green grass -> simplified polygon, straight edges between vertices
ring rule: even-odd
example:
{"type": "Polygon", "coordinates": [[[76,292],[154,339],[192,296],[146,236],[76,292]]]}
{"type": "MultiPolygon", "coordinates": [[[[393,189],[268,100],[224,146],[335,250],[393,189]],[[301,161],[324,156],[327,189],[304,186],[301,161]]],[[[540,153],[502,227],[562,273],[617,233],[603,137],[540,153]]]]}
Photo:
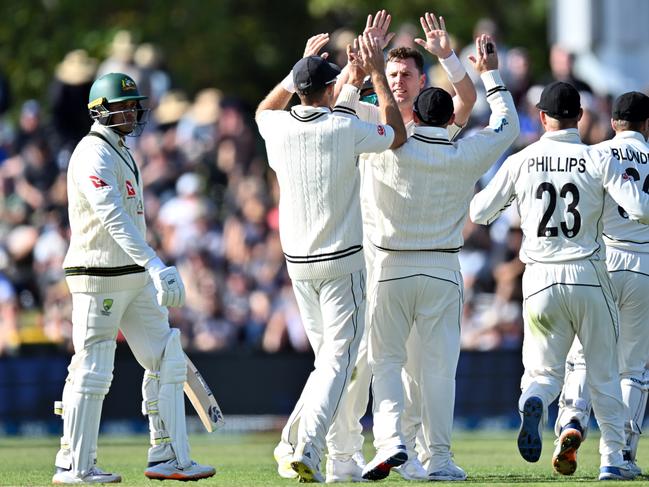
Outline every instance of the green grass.
{"type": "MultiPolygon", "coordinates": [[[[579,468],[573,477],[564,477],[554,474],[550,463],[553,447],[552,436],[545,436],[543,455],[538,463],[530,464],[520,458],[516,446],[516,431],[495,432],[463,432],[455,434],[453,447],[456,462],[466,470],[469,476],[468,483],[494,486],[499,485],[546,485],[553,482],[560,482],[562,486],[585,485],[596,480],[599,466],[598,437],[594,432],[579,450],[579,468]]],[[[282,479],[276,474],[272,451],[280,434],[252,434],[244,435],[222,434],[217,433],[210,435],[198,435],[191,438],[193,458],[200,462],[214,465],[217,469],[216,477],[200,481],[199,486],[294,486],[298,481],[282,479]]],[[[53,459],[58,447],[58,438],[0,438],[0,485],[24,486],[49,485],[53,471],[53,459]]],[[[164,484],[146,479],[142,473],[146,461],[147,435],[126,437],[101,436],[99,447],[99,464],[103,469],[121,474],[124,480],[122,485],[135,486],[151,486],[178,485],[169,481],[164,484]]],[[[407,484],[394,472],[390,477],[377,485],[407,484]]],[[[368,459],[374,454],[371,443],[368,439],[365,452],[368,459]]],[[[649,477],[644,477],[644,481],[648,484],[649,477]]]]}

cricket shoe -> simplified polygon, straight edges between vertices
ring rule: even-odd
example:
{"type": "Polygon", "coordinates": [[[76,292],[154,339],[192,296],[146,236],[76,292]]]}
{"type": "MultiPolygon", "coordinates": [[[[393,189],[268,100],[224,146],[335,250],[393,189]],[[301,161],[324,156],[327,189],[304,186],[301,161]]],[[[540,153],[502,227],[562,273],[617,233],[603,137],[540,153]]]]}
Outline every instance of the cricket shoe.
{"type": "Polygon", "coordinates": [[[96,466],[90,469],[85,475],[81,477],[76,475],[69,469],[64,469],[57,466],[57,470],[52,479],[52,484],[81,484],[104,483],[119,483],[123,480],[120,475],[105,472],[96,466]]]}
{"type": "Polygon", "coordinates": [[[635,459],[631,459],[631,452],[628,450],[623,450],[623,459],[627,462],[628,468],[638,476],[642,475],[642,470],[636,463],[635,459]]]}
{"type": "Polygon", "coordinates": [[[520,454],[527,462],[537,462],[541,456],[542,446],[542,436],[541,431],[543,411],[543,404],[541,399],[536,396],[531,396],[525,401],[521,415],[521,425],[517,441],[520,454]]]}
{"type": "Polygon", "coordinates": [[[582,440],[582,432],[573,422],[563,428],[557,441],[554,453],[552,459],[552,464],[555,471],[563,475],[571,475],[577,470],[577,451],[581,444],[582,440]]]}
{"type": "Polygon", "coordinates": [[[300,482],[307,483],[324,483],[325,479],[320,470],[320,457],[312,446],[308,444],[297,445],[296,451],[291,462],[292,469],[297,473],[300,482]]]}
{"type": "Polygon", "coordinates": [[[404,464],[408,459],[407,451],[404,445],[398,445],[398,446],[383,450],[379,450],[373,460],[364,468],[362,476],[365,479],[374,481],[386,478],[389,474],[391,469],[404,464]]]}
{"type": "Polygon", "coordinates": [[[357,450],[352,456],[352,458],[357,465],[362,469],[364,469],[366,465],[366,461],[364,456],[361,450],[357,450]]]}
{"type": "Polygon", "coordinates": [[[394,471],[398,473],[402,478],[409,481],[413,481],[428,480],[428,473],[419,460],[415,455],[414,457],[410,458],[404,463],[400,466],[394,467],[394,471]]]}
{"type": "Polygon", "coordinates": [[[279,443],[274,450],[273,454],[274,458],[277,463],[277,471],[280,477],[288,479],[293,479],[298,477],[297,472],[293,470],[291,463],[293,460],[293,451],[283,443],[279,443]]]}
{"type": "Polygon", "coordinates": [[[149,462],[144,474],[147,478],[157,480],[167,480],[192,481],[212,477],[216,472],[213,467],[205,465],[201,465],[193,461],[189,466],[182,468],[178,466],[176,459],[160,462],[149,462]]]}
{"type": "Polygon", "coordinates": [[[447,463],[443,468],[437,469],[429,474],[428,475],[428,480],[433,481],[464,481],[467,479],[467,475],[465,471],[460,467],[455,464],[450,456],[447,463]]]}
{"type": "Polygon", "coordinates": [[[632,480],[636,478],[636,473],[630,469],[628,463],[626,463],[622,466],[606,466],[600,467],[600,472],[598,480],[602,481],[613,480],[632,480]]]}
{"type": "Polygon", "coordinates": [[[329,457],[328,456],[326,464],[326,483],[349,482],[363,482],[366,480],[362,478],[363,468],[358,465],[352,456],[346,460],[342,460],[329,457]]]}

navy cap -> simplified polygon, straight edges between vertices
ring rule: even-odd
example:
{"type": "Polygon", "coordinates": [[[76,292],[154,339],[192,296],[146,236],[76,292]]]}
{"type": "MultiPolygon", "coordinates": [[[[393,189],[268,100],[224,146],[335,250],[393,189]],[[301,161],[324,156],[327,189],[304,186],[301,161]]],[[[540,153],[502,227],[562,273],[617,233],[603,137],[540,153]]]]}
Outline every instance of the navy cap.
{"type": "Polygon", "coordinates": [[[293,77],[295,89],[299,94],[306,95],[318,91],[334,81],[341,71],[337,65],[328,62],[323,58],[319,56],[309,56],[299,60],[293,67],[293,77]]]}
{"type": "Polygon", "coordinates": [[[448,123],[454,111],[453,101],[451,95],[443,89],[436,87],[431,87],[422,91],[415,100],[413,109],[417,116],[424,124],[434,126],[441,126],[448,123]]]}
{"type": "Polygon", "coordinates": [[[555,81],[544,88],[541,95],[540,100],[535,107],[548,114],[551,117],[557,119],[568,119],[577,117],[580,109],[580,96],[576,88],[571,84],[559,81],[555,81]]]}
{"type": "Polygon", "coordinates": [[[641,92],[633,91],[621,95],[614,101],[612,112],[612,118],[616,120],[622,120],[632,122],[642,122],[649,118],[649,97],[641,92]]]}

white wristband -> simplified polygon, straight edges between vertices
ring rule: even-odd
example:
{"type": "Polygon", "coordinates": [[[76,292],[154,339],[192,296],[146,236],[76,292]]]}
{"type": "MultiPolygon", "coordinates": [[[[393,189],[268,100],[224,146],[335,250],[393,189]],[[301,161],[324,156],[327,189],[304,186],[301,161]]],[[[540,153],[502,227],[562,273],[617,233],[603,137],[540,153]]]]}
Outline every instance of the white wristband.
{"type": "Polygon", "coordinates": [[[291,71],[280,83],[283,88],[287,91],[291,93],[295,93],[296,92],[293,79],[293,72],[291,71]]]}
{"type": "Polygon", "coordinates": [[[460,82],[466,74],[466,70],[455,53],[456,52],[452,51],[451,55],[444,59],[438,59],[442,67],[446,72],[449,79],[453,84],[460,82]]]}

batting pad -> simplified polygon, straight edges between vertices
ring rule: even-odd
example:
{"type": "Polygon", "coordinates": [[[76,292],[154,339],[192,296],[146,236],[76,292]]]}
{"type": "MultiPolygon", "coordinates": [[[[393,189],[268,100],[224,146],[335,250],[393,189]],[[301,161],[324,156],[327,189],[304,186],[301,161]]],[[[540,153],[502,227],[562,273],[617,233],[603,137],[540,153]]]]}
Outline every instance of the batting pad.
{"type": "Polygon", "coordinates": [[[176,329],[171,329],[163,355],[161,363],[158,402],[159,415],[163,426],[168,434],[179,466],[183,468],[191,466],[191,462],[188,439],[186,429],[183,385],[186,380],[187,368],[185,357],[180,341],[180,331],[176,329]]]}

